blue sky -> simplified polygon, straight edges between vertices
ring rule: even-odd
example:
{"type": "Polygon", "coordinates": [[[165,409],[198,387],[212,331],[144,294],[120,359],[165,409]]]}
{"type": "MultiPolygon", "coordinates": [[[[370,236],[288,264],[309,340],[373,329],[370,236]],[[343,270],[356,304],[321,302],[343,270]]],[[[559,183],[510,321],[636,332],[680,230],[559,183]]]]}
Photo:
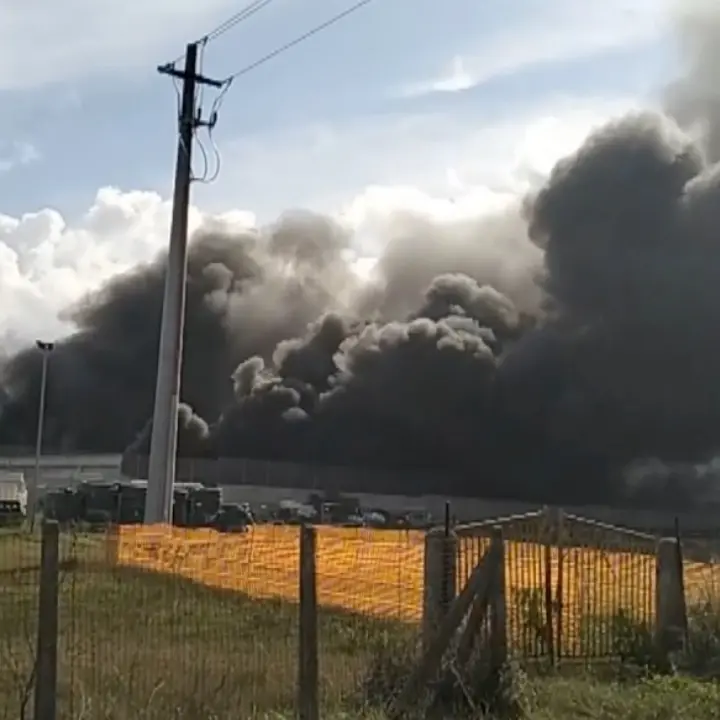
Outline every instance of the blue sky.
{"type": "MultiPolygon", "coordinates": [[[[591,3],[563,0],[375,0],[352,16],[235,82],[226,97],[214,136],[224,160],[219,178],[212,185],[193,187],[193,201],[205,212],[250,211],[263,223],[289,207],[305,206],[333,213],[374,186],[414,188],[431,196],[447,197],[479,187],[509,187],[525,172],[546,172],[556,158],[574,148],[591,127],[626,109],[652,103],[675,66],[669,11],[662,0],[607,0],[591,3]]],[[[87,0],[0,0],[0,217],[0,281],[39,318],[110,272],[161,248],[175,152],[175,91],[170,80],[157,74],[156,66],[181,54],[183,47],[247,4],[236,0],[130,0],[113,4],[87,0]],[[84,268],[71,260],[75,253],[96,263],[84,268]],[[103,246],[102,232],[116,240],[103,246]],[[124,251],[116,241],[125,233],[124,251]]],[[[352,4],[353,0],[277,0],[206,47],[203,71],[220,79],[352,4]]],[[[15,319],[0,332],[16,332],[23,322],[15,319]]],[[[206,91],[204,107],[209,107],[213,94],[206,91]]]]}
{"type": "MultiPolygon", "coordinates": [[[[281,182],[276,197],[256,197],[251,174],[258,157],[243,173],[242,147],[269,147],[300,131],[325,127],[352,135],[361,120],[393,127],[405,117],[447,114],[453,122],[479,126],[510,121],[558,96],[588,101],[640,96],[651,92],[666,77],[672,51],[655,2],[610,0],[604,9],[585,11],[569,0],[507,0],[500,2],[469,0],[377,0],[330,29],[239,80],[228,93],[215,137],[225,155],[229,146],[240,151],[227,156],[227,171],[212,190],[204,188],[200,196],[209,206],[235,205],[270,214],[288,204],[322,202],[323,189],[304,190],[307,181],[281,182]],[[456,92],[429,92],[430,86],[452,75],[454,63],[469,74],[469,88],[456,92]]],[[[98,41],[63,61],[63,46],[85,31],[83,22],[68,24],[67,41],[46,26],[68,3],[54,5],[48,0],[34,0],[26,5],[39,7],[31,19],[18,19],[18,35],[10,42],[19,54],[6,77],[0,72],[3,114],[0,126],[6,160],[21,154],[12,144],[35,148],[32,160],[0,175],[0,210],[13,215],[52,205],[72,216],[87,209],[98,187],[151,188],[167,193],[172,175],[174,91],[171,81],[156,74],[153,66],[180,53],[184,42],[198,36],[242,6],[241,2],[214,0],[207,11],[188,10],[176,27],[161,27],[174,13],[160,0],[135,1],[138,24],[143,22],[143,7],[158,5],[157,13],[147,12],[146,39],[117,38],[104,47],[101,36],[115,34],[114,9],[100,18],[87,10],[91,3],[75,0],[79,21],[86,13],[98,41]],[[42,23],[51,48],[33,47],[46,5],[51,16],[42,23]],[[23,55],[38,54],[23,81],[23,55]]],[[[205,72],[221,78],[351,4],[348,0],[278,0],[207,47],[205,72]]],[[[361,184],[389,181],[393,178],[359,177],[361,184]]],[[[348,148],[360,156],[373,148],[348,148]]]]}

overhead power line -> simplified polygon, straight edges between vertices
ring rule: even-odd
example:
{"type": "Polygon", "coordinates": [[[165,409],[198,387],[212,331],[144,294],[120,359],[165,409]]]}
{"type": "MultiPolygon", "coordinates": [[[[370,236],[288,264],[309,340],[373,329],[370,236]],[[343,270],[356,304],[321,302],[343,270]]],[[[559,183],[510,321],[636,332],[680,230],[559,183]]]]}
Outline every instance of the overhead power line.
{"type": "Polygon", "coordinates": [[[281,54],[289,50],[328,28],[371,3],[374,0],[359,0],[358,2],[301,35],[270,52],[228,76],[224,81],[228,84],[238,77],[245,75],[281,54]]]}
{"type": "Polygon", "coordinates": [[[240,23],[246,20],[270,4],[274,0],[255,0],[246,6],[205,35],[202,39],[203,42],[209,42],[216,39],[240,23]]]}
{"type": "MultiPolygon", "coordinates": [[[[354,4],[240,69],[219,82],[203,77],[202,70],[203,51],[207,43],[223,34],[271,3],[274,0],[254,0],[215,28],[199,41],[193,43],[199,67],[197,77],[200,92],[196,100],[196,118],[193,123],[192,135],[198,143],[204,170],[198,175],[192,174],[191,180],[196,182],[211,183],[216,179],[220,171],[221,157],[212,134],[222,102],[233,80],[250,72],[269,61],[334,25],[372,2],[372,0],[359,0],[354,4]],[[202,120],[202,92],[205,85],[212,85],[220,90],[214,101],[207,120],[202,120]],[[214,171],[210,172],[209,153],[196,133],[199,128],[206,128],[208,137],[215,163],[214,171]]],[[[161,72],[171,75],[175,81],[186,74],[175,67],[178,61],[159,67],[161,72]]],[[[176,85],[178,96],[178,106],[180,106],[180,88],[176,85]]]]}
{"type": "MultiPolygon", "coordinates": [[[[274,0],[254,0],[248,4],[193,43],[199,45],[204,45],[216,39],[242,22],[248,19],[261,10],[268,6],[274,0]]],[[[170,65],[175,65],[186,56],[184,53],[167,64],[170,65]]]]}

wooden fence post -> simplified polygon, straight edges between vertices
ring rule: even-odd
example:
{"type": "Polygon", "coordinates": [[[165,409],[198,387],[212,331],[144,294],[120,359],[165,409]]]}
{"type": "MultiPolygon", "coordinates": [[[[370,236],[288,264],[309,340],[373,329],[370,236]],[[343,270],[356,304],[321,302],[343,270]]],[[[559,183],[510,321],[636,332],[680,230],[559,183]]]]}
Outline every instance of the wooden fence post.
{"type": "Polygon", "coordinates": [[[41,556],[36,657],[36,672],[34,694],[34,720],[56,720],[58,624],[59,574],[59,524],[53,521],[44,521],[42,527],[41,556]]]}
{"type": "Polygon", "coordinates": [[[300,720],[319,720],[319,672],[318,649],[317,611],[316,556],[316,530],[311,526],[302,525],[300,532],[300,566],[299,589],[299,656],[298,679],[298,707],[300,720]]]}
{"type": "MultiPolygon", "coordinates": [[[[410,674],[399,694],[395,697],[387,713],[389,720],[398,720],[418,697],[429,680],[439,667],[443,656],[457,630],[474,602],[483,603],[495,581],[498,561],[497,546],[491,546],[473,572],[462,590],[452,602],[447,612],[440,620],[431,639],[427,643],[420,661],[410,674]]],[[[463,646],[468,643],[462,641],[463,646]]]]}
{"type": "Polygon", "coordinates": [[[676,538],[663,538],[658,541],[656,560],[656,615],[655,630],[658,649],[665,656],[672,652],[682,648],[687,628],[687,617],[684,594],[683,568],[678,559],[679,555],[676,538]]]}
{"type": "Polygon", "coordinates": [[[451,535],[447,536],[439,533],[429,532],[425,534],[423,612],[422,633],[424,646],[437,630],[438,624],[443,618],[456,595],[457,538],[451,535]]]}

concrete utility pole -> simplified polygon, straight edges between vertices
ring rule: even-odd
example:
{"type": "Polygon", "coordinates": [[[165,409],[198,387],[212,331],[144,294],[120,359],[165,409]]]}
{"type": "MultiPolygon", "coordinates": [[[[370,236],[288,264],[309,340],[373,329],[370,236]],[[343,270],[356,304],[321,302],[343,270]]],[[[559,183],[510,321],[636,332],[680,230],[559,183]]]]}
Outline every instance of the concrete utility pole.
{"type": "Polygon", "coordinates": [[[28,495],[28,515],[30,531],[34,531],[36,507],[38,499],[40,480],[40,464],[42,449],[46,403],[48,364],[50,355],[54,348],[54,343],[37,340],[36,347],[42,354],[41,380],[38,413],[36,439],[34,477],[28,495]]]}
{"type": "Polygon", "coordinates": [[[196,115],[196,87],[201,84],[221,87],[222,83],[197,75],[198,43],[187,45],[184,70],[178,70],[172,64],[157,68],[160,73],[181,79],[183,84],[170,237],[163,305],[151,442],[145,515],[145,523],[171,523],[177,444],[177,422],[180,391],[186,290],[188,209],[190,196],[192,144],[195,130],[202,122],[196,115]]]}

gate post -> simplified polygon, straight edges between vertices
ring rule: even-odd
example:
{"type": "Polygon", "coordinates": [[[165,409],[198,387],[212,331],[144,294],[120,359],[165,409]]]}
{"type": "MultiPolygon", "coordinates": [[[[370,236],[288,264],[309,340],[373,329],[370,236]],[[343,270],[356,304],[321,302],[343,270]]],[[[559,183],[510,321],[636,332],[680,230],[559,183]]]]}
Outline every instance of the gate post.
{"type": "Polygon", "coordinates": [[[687,616],[685,604],[682,560],[681,562],[677,538],[662,538],[658,541],[656,560],[656,605],[655,632],[658,649],[663,656],[682,648],[687,628],[687,616]]]}
{"type": "Polygon", "coordinates": [[[446,536],[438,532],[428,531],[425,536],[424,569],[423,618],[422,627],[423,645],[427,644],[456,594],[457,538],[453,535],[446,536]]]}

